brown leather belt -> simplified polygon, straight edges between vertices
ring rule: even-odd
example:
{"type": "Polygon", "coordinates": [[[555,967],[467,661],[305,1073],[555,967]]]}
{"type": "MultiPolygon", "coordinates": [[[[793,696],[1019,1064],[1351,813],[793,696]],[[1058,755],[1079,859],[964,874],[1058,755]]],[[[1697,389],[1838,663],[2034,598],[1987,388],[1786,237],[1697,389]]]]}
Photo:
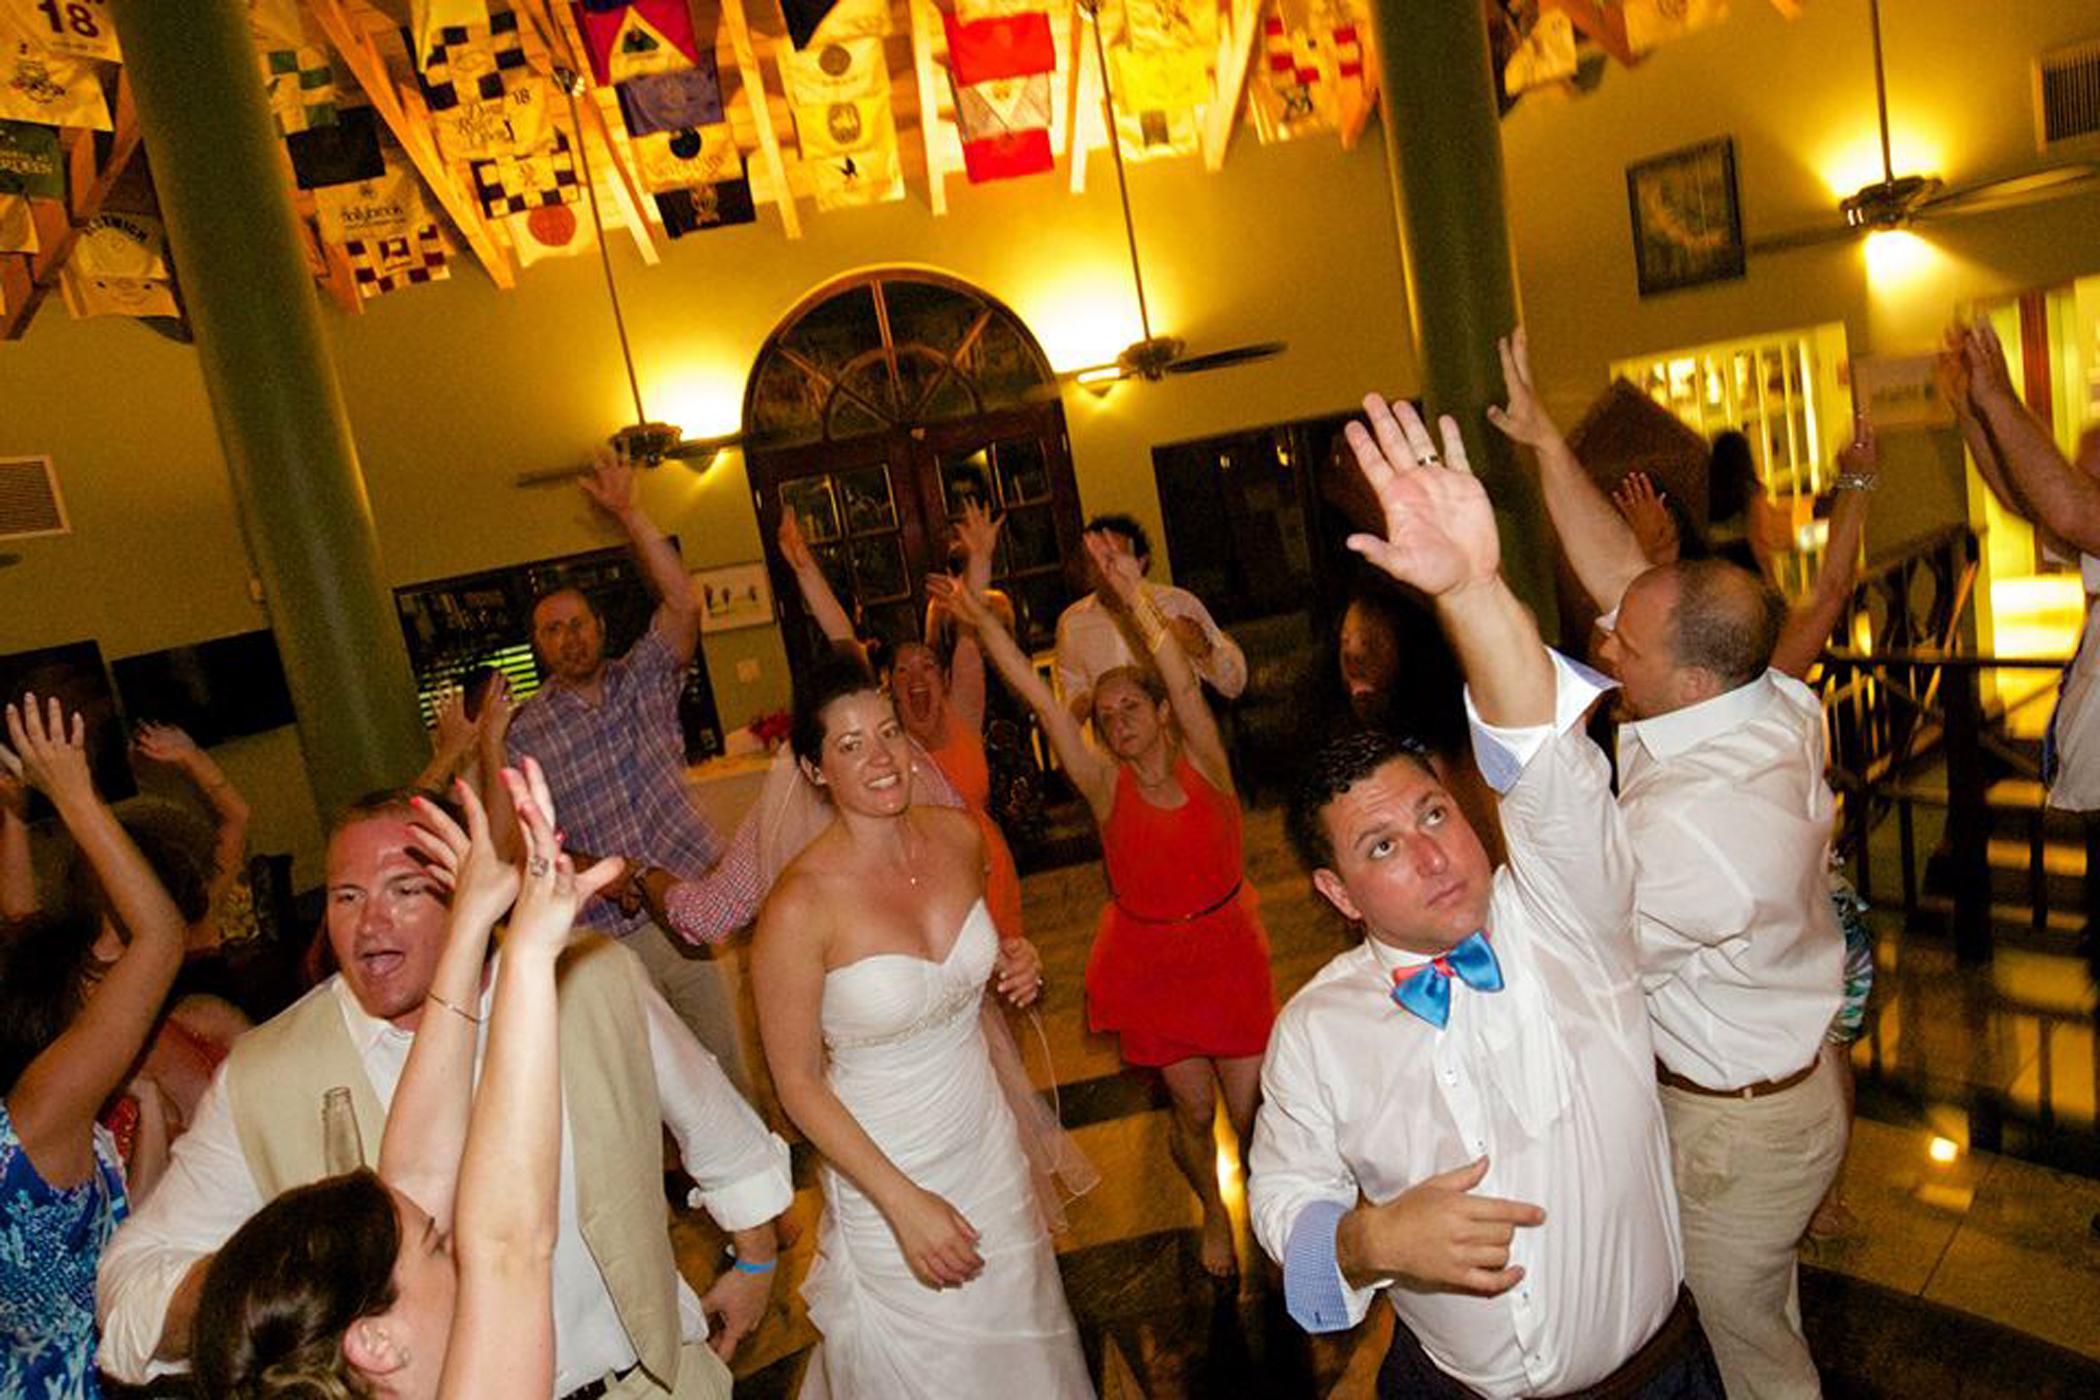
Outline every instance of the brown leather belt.
{"type": "Polygon", "coordinates": [[[631,1366],[625,1369],[598,1378],[574,1389],[563,1396],[561,1400],[598,1400],[638,1368],[631,1366]]]}
{"type": "Polygon", "coordinates": [[[1729,1089],[1710,1088],[1669,1070],[1659,1059],[1655,1067],[1659,1084],[1685,1092],[1706,1097],[1749,1100],[1779,1093],[1805,1082],[1816,1070],[1821,1060],[1815,1059],[1803,1068],[1779,1080],[1766,1080],[1729,1089]]]}

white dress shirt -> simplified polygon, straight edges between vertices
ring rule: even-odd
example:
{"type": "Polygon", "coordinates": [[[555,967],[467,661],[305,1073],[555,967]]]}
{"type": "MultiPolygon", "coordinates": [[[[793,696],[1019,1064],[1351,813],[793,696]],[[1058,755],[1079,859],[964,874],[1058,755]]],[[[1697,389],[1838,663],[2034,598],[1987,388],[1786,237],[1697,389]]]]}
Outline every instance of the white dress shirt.
{"type": "MultiPolygon", "coordinates": [[[[98,1272],[97,1304],[102,1337],[97,1361],[109,1373],[132,1384],[177,1368],[152,1361],[169,1300],[195,1260],[214,1252],[265,1203],[250,1173],[230,1107],[222,1065],[154,1193],[120,1228],[105,1251],[98,1272]]],[[[779,1215],[793,1198],[787,1146],[771,1133],[643,976],[636,979],[663,1118],[679,1145],[682,1160],[697,1184],[691,1199],[728,1232],[753,1227],[779,1215]]],[[[557,1396],[637,1362],[637,1357],[578,1225],[571,1134],[565,1106],[562,1125],[559,1227],[553,1262],[557,1396]]],[[[334,995],[379,1103],[390,1104],[411,1047],[412,1035],[365,1013],[337,975],[312,995],[334,995]]],[[[686,1339],[704,1338],[707,1325],[697,1299],[682,1277],[677,1284],[686,1339]]],[[[482,993],[476,1071],[478,1076],[493,993],[493,977],[482,993]]],[[[367,1161],[376,1159],[379,1143],[364,1143],[367,1161]]]]}
{"type": "Polygon", "coordinates": [[[1486,926],[1505,986],[1489,994],[1452,980],[1449,1022],[1441,1031],[1392,1001],[1393,971],[1428,960],[1370,940],[1332,960],[1283,1010],[1270,1039],[1251,1160],[1250,1211],[1262,1246],[1285,1264],[1289,1311],[1316,1332],[1356,1325],[1379,1288],[1440,1369],[1487,1397],[1564,1393],[1607,1377],[1652,1336],[1674,1307],[1684,1270],[1666,1131],[1656,1095],[1650,1032],[1634,956],[1633,869],[1602,754],[1579,733],[1580,716],[1603,687],[1559,657],[1555,722],[1527,730],[1497,730],[1473,721],[1482,770],[1497,788],[1509,862],[1495,872],[1486,926]],[[1495,1298],[1420,1289],[1399,1282],[1351,1290],[1335,1264],[1335,1226],[1360,1199],[1383,1204],[1424,1180],[1486,1155],[1490,1166],[1476,1193],[1543,1206],[1545,1223],[1516,1230],[1509,1262],[1526,1270],[1521,1282],[1495,1298]]]}
{"type": "Polygon", "coordinates": [[[1843,994],[1843,936],[1828,894],[1828,862],[1834,803],[1825,775],[1822,709],[1810,688],[1774,670],[1714,699],[1620,727],[1619,735],[1620,804],[1638,868],[1640,958],[1658,1056],[1669,1069],[1709,1089],[1728,1089],[1786,1077],[1813,1063],[1843,994]]]}
{"type": "MultiPolygon", "coordinates": [[[[1056,630],[1056,688],[1060,700],[1068,704],[1072,696],[1089,693],[1099,675],[1136,662],[1122,629],[1096,594],[1091,593],[1069,606],[1060,616],[1056,630]]],[[[1246,688],[1247,668],[1243,651],[1214,621],[1201,601],[1191,592],[1169,585],[1142,585],[1165,616],[1195,622],[1213,648],[1206,658],[1189,657],[1196,674],[1227,699],[1236,697],[1246,688]]]]}

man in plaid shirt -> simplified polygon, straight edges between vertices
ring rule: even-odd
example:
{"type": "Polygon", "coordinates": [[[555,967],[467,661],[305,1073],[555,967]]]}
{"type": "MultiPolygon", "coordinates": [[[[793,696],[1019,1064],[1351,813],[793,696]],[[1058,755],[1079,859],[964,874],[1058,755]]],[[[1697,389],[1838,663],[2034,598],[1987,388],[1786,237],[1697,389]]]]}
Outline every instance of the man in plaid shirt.
{"type": "MultiPolygon", "coordinates": [[[[519,710],[506,736],[510,763],[532,755],[544,768],[572,847],[597,855],[624,854],[635,866],[661,866],[688,880],[706,875],[721,853],[721,843],[689,795],[678,701],[699,635],[699,612],[677,550],[639,507],[633,468],[624,456],[601,449],[581,486],[589,500],[623,529],[659,602],[647,632],[622,657],[606,659],[602,621],[581,591],[565,587],[540,598],[532,613],[532,636],[547,682],[519,710]]],[[[639,956],[669,1003],[747,1096],[750,1079],[732,996],[719,968],[638,909],[630,914],[603,897],[587,904],[578,925],[620,937],[639,956]]]]}

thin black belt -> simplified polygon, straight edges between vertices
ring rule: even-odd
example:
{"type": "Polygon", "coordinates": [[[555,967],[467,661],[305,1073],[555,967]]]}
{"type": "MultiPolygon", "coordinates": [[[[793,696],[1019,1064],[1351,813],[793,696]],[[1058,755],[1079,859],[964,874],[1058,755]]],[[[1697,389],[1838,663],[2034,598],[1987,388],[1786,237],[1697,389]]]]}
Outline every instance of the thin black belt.
{"type": "Polygon", "coordinates": [[[634,1371],[637,1367],[632,1366],[595,1379],[568,1392],[561,1400],[598,1400],[634,1371]]]}
{"type": "Polygon", "coordinates": [[[1112,883],[1110,887],[1112,901],[1120,911],[1130,918],[1139,922],[1155,924],[1176,924],[1193,922],[1221,909],[1235,900],[1244,886],[1245,880],[1243,875],[1222,897],[1202,909],[1190,914],[1171,916],[1158,916],[1139,913],[1125,904],[1115,892],[1112,883]]]}

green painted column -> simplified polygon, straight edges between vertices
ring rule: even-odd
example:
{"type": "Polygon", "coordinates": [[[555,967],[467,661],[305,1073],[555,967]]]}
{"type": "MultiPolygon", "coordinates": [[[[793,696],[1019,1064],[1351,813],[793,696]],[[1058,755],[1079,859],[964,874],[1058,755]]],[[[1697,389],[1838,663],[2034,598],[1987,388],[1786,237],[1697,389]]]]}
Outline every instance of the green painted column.
{"type": "Polygon", "coordinates": [[[1464,430],[1470,460],[1493,496],[1501,529],[1504,571],[1515,591],[1531,605],[1549,639],[1557,632],[1553,587],[1554,542],[1532,471],[1505,437],[1485,420],[1485,408],[1502,400],[1503,384],[1494,341],[1518,323],[1518,304],[1507,220],[1499,123],[1485,23],[1479,0],[1372,0],[1382,71],[1380,107],[1402,243],[1404,270],[1420,366],[1422,398],[1430,415],[1451,414],[1464,430]]]}
{"type": "Polygon", "coordinates": [[[290,686],[312,787],[325,817],[362,792],[408,781],[427,758],[402,636],[379,567],[373,519],[311,276],[307,270],[242,0],[112,0],[112,9],[217,427],[290,686]]]}

